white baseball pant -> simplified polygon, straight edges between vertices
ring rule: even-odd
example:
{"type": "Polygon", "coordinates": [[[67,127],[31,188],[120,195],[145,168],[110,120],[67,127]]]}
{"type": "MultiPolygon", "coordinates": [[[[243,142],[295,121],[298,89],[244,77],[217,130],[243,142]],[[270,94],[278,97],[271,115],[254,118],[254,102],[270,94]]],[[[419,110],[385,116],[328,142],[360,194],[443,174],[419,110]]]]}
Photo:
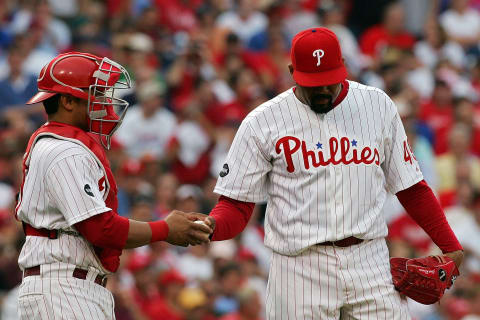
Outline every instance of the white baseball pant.
{"type": "Polygon", "coordinates": [[[267,313],[267,319],[323,319],[371,319],[400,320],[411,319],[406,304],[394,288],[390,271],[389,254],[384,238],[380,238],[343,248],[334,246],[313,246],[296,256],[286,256],[273,252],[268,282],[266,307],[267,313]]]}
{"type": "Polygon", "coordinates": [[[98,273],[90,269],[85,280],[75,278],[72,276],[75,266],[63,263],[53,264],[41,265],[40,271],[40,275],[24,277],[19,289],[18,302],[19,319],[39,319],[43,320],[72,319],[85,320],[90,319],[111,320],[115,319],[114,310],[114,301],[111,292],[102,286],[93,282],[98,273]]]}

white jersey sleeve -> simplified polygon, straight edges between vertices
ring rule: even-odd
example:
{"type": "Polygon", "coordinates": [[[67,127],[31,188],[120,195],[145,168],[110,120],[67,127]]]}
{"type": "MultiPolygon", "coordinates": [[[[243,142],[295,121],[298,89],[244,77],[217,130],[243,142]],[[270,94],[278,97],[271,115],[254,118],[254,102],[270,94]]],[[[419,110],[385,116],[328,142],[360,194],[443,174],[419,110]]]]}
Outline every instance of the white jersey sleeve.
{"type": "Polygon", "coordinates": [[[423,177],[417,161],[408,143],[406,133],[399,114],[395,105],[391,99],[386,97],[389,110],[393,116],[391,121],[386,123],[384,147],[385,147],[385,160],[382,164],[382,168],[385,174],[386,188],[390,193],[395,194],[421,181],[423,177]]]}
{"type": "Polygon", "coordinates": [[[240,201],[253,202],[261,202],[267,200],[267,175],[272,169],[268,154],[265,150],[265,141],[261,138],[262,134],[257,134],[248,120],[252,119],[247,117],[242,123],[236,134],[225,163],[218,179],[214,192],[240,201]]]}
{"type": "Polygon", "coordinates": [[[98,166],[89,154],[85,153],[63,158],[53,163],[48,170],[45,179],[46,190],[54,207],[60,211],[69,226],[93,216],[110,210],[105,204],[101,192],[99,191],[98,182],[102,177],[101,172],[99,172],[98,166]]]}

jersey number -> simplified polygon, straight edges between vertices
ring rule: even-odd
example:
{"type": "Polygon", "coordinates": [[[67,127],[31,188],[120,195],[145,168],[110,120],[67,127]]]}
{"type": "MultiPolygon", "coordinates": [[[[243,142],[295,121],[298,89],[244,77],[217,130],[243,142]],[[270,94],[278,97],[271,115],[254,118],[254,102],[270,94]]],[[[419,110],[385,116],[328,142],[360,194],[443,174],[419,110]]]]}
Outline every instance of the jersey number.
{"type": "Polygon", "coordinates": [[[409,145],[406,140],[405,140],[403,144],[404,148],[404,161],[406,162],[410,162],[411,165],[412,163],[412,157],[416,160],[415,156],[413,154],[409,145]]]}

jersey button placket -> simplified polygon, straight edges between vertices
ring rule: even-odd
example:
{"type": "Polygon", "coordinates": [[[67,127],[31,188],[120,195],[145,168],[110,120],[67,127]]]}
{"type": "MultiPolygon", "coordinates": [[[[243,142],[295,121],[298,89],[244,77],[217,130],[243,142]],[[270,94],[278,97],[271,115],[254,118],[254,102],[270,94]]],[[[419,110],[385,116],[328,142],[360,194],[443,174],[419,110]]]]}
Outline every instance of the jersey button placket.
{"type": "MultiPolygon", "coordinates": [[[[340,185],[341,187],[341,183],[338,182],[341,181],[342,171],[341,165],[337,165],[334,170],[335,172],[335,181],[337,186],[340,185]]],[[[337,208],[342,205],[342,202],[340,198],[340,193],[336,193],[335,196],[335,201],[337,208]]]]}
{"type": "MultiPolygon", "coordinates": [[[[327,230],[329,231],[326,233],[334,233],[336,225],[335,198],[335,165],[329,164],[326,168],[326,177],[327,181],[326,186],[327,186],[326,195],[326,202],[328,210],[329,216],[327,230]]],[[[330,116],[326,114],[319,117],[322,119],[322,128],[324,140],[325,147],[324,156],[328,160],[330,157],[330,152],[328,140],[330,139],[331,135],[329,128],[333,121],[330,116]]]]}

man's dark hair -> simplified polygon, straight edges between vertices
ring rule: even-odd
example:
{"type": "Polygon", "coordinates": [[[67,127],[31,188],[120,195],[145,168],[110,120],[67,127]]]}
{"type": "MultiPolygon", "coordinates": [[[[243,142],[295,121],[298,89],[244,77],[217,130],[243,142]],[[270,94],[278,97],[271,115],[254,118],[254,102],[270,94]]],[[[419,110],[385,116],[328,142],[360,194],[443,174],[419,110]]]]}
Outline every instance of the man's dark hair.
{"type": "Polygon", "coordinates": [[[59,107],[59,100],[61,95],[59,94],[57,94],[43,101],[43,104],[47,114],[49,115],[53,114],[57,112],[59,107]]]}
{"type": "Polygon", "coordinates": [[[78,103],[83,99],[79,98],[66,94],[57,94],[43,101],[43,104],[48,115],[51,115],[57,112],[59,108],[60,98],[62,95],[66,97],[67,101],[74,101],[78,103]]]}

